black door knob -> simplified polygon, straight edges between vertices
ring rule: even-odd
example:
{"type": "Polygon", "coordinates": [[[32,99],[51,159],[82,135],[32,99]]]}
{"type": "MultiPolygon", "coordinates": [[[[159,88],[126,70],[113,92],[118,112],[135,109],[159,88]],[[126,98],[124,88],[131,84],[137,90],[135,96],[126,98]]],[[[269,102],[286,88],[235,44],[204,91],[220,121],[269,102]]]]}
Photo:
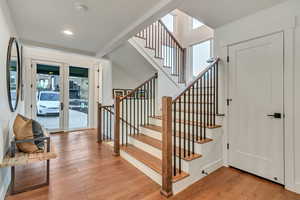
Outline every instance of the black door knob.
{"type": "Polygon", "coordinates": [[[279,119],[281,118],[281,113],[275,113],[271,115],[267,115],[267,116],[272,117],[279,119]]]}

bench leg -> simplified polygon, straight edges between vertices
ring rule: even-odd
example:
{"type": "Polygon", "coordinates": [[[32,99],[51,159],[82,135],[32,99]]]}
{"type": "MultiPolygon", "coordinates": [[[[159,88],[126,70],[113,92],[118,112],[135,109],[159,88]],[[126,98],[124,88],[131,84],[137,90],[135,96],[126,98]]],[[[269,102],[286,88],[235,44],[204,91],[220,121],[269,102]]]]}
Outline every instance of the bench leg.
{"type": "Polygon", "coordinates": [[[15,166],[11,167],[11,183],[10,194],[13,195],[24,192],[40,188],[44,186],[48,186],[50,181],[50,160],[47,160],[46,163],[47,163],[46,170],[46,182],[39,184],[27,187],[23,189],[17,190],[15,188],[15,166]]]}

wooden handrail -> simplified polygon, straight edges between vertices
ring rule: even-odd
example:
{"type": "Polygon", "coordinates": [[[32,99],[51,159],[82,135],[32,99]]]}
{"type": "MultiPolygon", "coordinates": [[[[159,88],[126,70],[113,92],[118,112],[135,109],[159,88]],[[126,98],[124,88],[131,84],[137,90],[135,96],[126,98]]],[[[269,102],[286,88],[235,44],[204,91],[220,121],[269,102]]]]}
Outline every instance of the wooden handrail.
{"type": "Polygon", "coordinates": [[[202,78],[203,75],[218,62],[219,62],[219,58],[217,58],[219,57],[215,58],[215,60],[207,67],[196,77],[194,81],[193,81],[181,92],[174,98],[173,102],[177,101],[180,98],[189,90],[198,82],[200,78],[202,78]]]}
{"type": "Polygon", "coordinates": [[[158,77],[158,73],[154,73],[156,74],[152,76],[152,77],[145,81],[137,87],[131,91],[131,92],[124,96],[120,98],[120,101],[124,101],[123,100],[129,97],[141,88],[147,83],[151,81],[151,80],[156,78],[158,77]]]}
{"type": "Polygon", "coordinates": [[[166,26],[161,20],[160,18],[158,21],[164,28],[165,28],[168,33],[178,46],[179,48],[183,50],[184,49],[180,44],[179,42],[175,37],[172,32],[170,32],[168,28],[166,26]]]}
{"type": "MultiPolygon", "coordinates": [[[[130,127],[134,128],[134,129],[138,130],[135,126],[131,125],[131,124],[121,117],[120,116],[120,120],[124,123],[130,127]]],[[[103,110],[104,109],[113,115],[116,114],[114,112],[106,108],[109,107],[115,107],[113,106],[102,106],[103,110]]]]}

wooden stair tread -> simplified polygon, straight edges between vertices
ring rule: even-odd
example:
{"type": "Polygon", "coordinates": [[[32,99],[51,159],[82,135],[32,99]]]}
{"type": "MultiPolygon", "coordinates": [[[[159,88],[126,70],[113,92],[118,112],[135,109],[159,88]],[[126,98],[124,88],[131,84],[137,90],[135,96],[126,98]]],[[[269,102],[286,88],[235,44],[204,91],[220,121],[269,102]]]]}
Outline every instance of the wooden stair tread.
{"type": "MultiPolygon", "coordinates": [[[[139,141],[154,147],[160,150],[162,150],[162,141],[158,140],[143,134],[137,134],[139,135],[130,136],[133,138],[139,141]]],[[[194,153],[194,154],[186,150],[186,156],[184,157],[182,156],[182,159],[189,161],[202,157],[202,155],[194,153]],[[190,154],[189,156],[187,155],[190,154]]],[[[179,154],[180,150],[178,146],[176,149],[176,154],[179,158],[179,154]]],[[[185,150],[181,149],[181,155],[185,155],[184,154],[183,151],[185,150]]]]}
{"type": "MultiPolygon", "coordinates": [[[[147,129],[153,130],[158,132],[162,132],[162,128],[161,126],[151,125],[147,125],[145,126],[141,126],[147,129]]],[[[204,139],[201,140],[201,139],[194,141],[200,144],[203,144],[213,141],[212,139],[208,138],[204,139]]],[[[184,135],[181,131],[181,134],[178,130],[176,133],[176,137],[180,137],[183,138],[184,136],[184,135]]],[[[190,136],[190,140],[192,140],[192,133],[190,136]]],[[[187,132],[186,136],[188,134],[187,132]]],[[[196,137],[195,135],[194,137],[196,137]]]]}
{"type": "MultiPolygon", "coordinates": [[[[210,129],[219,128],[223,126],[220,125],[205,125],[198,123],[199,124],[195,123],[197,122],[191,121],[186,120],[185,122],[182,120],[176,119],[176,122],[179,123],[184,123],[188,125],[193,125],[201,127],[209,128],[210,129]]],[[[162,117],[160,116],[153,116],[155,117],[150,117],[152,118],[162,120],[162,117]]]]}
{"type": "MultiPolygon", "coordinates": [[[[128,145],[126,146],[121,146],[121,150],[125,151],[127,153],[133,157],[137,160],[141,162],[149,167],[153,170],[160,174],[162,174],[162,162],[161,160],[142,150],[137,148],[132,145],[128,145]]],[[[190,175],[183,171],[179,174],[180,173],[176,173],[179,175],[173,176],[172,181],[172,182],[176,182],[190,175]]]]}

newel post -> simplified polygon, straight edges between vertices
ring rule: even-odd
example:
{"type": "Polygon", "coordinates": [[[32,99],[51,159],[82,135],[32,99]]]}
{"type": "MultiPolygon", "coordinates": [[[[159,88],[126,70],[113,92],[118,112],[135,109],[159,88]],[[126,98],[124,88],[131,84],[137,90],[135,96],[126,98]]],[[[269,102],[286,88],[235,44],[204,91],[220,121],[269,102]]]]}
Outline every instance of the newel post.
{"type": "Polygon", "coordinates": [[[162,183],[161,194],[167,197],[172,196],[172,98],[170,97],[163,97],[162,100],[162,183]]]}
{"type": "Polygon", "coordinates": [[[119,156],[120,154],[120,104],[121,100],[119,96],[115,97],[115,101],[114,103],[115,107],[114,124],[114,154],[115,156],[119,156]]]}
{"type": "Polygon", "coordinates": [[[102,107],[101,103],[98,102],[98,122],[97,137],[97,142],[100,143],[102,142],[102,107]]]}

